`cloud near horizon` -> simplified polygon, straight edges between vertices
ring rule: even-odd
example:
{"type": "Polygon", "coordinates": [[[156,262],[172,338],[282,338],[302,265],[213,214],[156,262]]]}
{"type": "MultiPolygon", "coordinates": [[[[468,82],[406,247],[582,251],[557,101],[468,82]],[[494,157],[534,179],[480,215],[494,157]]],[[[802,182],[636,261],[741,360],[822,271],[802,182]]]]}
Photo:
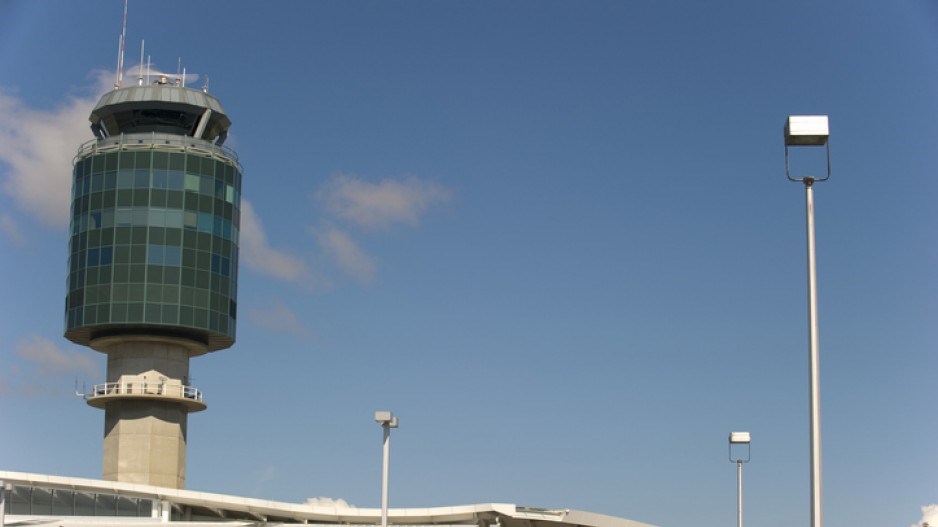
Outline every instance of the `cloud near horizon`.
{"type": "Polygon", "coordinates": [[[10,361],[0,374],[0,393],[15,393],[20,396],[35,397],[52,395],[57,396],[70,394],[70,377],[96,379],[100,377],[103,373],[92,353],[80,351],[76,349],[64,349],[45,337],[33,334],[18,341],[15,346],[15,354],[18,361],[10,361]]]}
{"type": "Polygon", "coordinates": [[[300,322],[299,318],[294,311],[287,306],[282,300],[277,299],[272,307],[265,308],[253,307],[247,310],[247,315],[248,319],[257,326],[274,331],[280,331],[302,336],[311,336],[312,333],[300,322]]]}
{"type": "Polygon", "coordinates": [[[423,180],[411,175],[398,180],[386,179],[373,183],[344,174],[340,174],[333,177],[317,195],[328,211],[338,218],[362,227],[382,229],[398,223],[414,226],[418,224],[421,216],[432,205],[449,201],[453,195],[450,190],[434,182],[423,180]]]}
{"type": "Polygon", "coordinates": [[[938,504],[932,504],[930,505],[926,505],[921,507],[922,516],[919,522],[910,527],[921,527],[927,523],[929,525],[933,527],[938,527],[938,504]]]}

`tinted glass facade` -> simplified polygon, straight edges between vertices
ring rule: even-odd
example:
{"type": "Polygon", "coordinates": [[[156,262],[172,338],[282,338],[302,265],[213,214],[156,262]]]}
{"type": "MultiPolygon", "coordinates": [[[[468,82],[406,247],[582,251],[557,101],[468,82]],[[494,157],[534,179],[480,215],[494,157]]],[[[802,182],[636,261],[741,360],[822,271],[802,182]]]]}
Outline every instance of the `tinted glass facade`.
{"type": "Polygon", "coordinates": [[[231,347],[235,338],[241,174],[238,164],[221,156],[193,151],[162,151],[143,145],[139,148],[125,147],[107,152],[96,151],[79,158],[74,166],[65,325],[68,339],[84,345],[96,336],[148,327],[204,340],[211,350],[231,347]]]}

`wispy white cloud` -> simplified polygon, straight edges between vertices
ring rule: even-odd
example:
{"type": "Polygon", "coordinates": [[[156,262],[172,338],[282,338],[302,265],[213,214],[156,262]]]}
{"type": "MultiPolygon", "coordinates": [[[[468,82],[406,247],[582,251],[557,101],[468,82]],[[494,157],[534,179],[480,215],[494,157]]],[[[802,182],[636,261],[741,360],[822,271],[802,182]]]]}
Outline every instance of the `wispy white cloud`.
{"type": "Polygon", "coordinates": [[[334,226],[329,226],[321,228],[312,229],[317,239],[320,249],[334,260],[340,269],[347,274],[357,279],[360,283],[365,284],[371,283],[375,279],[376,267],[374,259],[369,255],[343,230],[334,226]]]}
{"type": "Polygon", "coordinates": [[[5,236],[15,244],[19,245],[23,243],[24,239],[19,226],[12,216],[6,213],[0,214],[0,232],[3,232],[5,236]]]}
{"type": "Polygon", "coordinates": [[[340,219],[349,221],[356,225],[371,228],[386,228],[397,223],[417,225],[421,217],[432,205],[450,200],[453,194],[450,190],[437,183],[410,176],[397,180],[393,179],[385,179],[378,182],[371,182],[341,174],[334,177],[317,195],[328,211],[340,219]]]}
{"type": "Polygon", "coordinates": [[[910,527],[921,527],[927,524],[933,527],[938,527],[938,504],[933,504],[929,505],[921,506],[922,516],[920,521],[912,526],[910,527]]]}
{"type": "Polygon", "coordinates": [[[31,335],[20,340],[15,346],[15,358],[11,357],[0,371],[0,394],[13,394],[25,397],[65,396],[71,392],[71,380],[81,378],[95,379],[102,373],[96,362],[93,352],[62,348],[47,338],[37,335],[31,335]]]}
{"type": "Polygon", "coordinates": [[[259,307],[249,309],[247,313],[248,319],[255,324],[260,327],[279,332],[286,332],[302,336],[310,336],[311,332],[302,324],[295,312],[288,307],[283,301],[278,299],[272,307],[263,308],[259,307]]]}
{"type": "Polygon", "coordinates": [[[243,200],[241,204],[240,247],[241,258],[246,266],[260,273],[279,279],[311,287],[313,283],[309,266],[302,258],[282,250],[275,249],[270,246],[262,222],[249,201],[243,200]]]}
{"type": "Polygon", "coordinates": [[[18,209],[32,216],[47,227],[60,228],[68,222],[72,160],[80,143],[93,138],[88,126],[88,117],[98,98],[107,88],[109,74],[100,71],[88,96],[70,96],[60,105],[51,109],[39,109],[31,107],[19,97],[0,91],[0,188],[12,198],[18,209]]]}
{"type": "Polygon", "coordinates": [[[64,350],[47,338],[37,335],[32,335],[18,342],[16,348],[17,356],[34,366],[38,374],[42,376],[59,375],[77,375],[81,374],[92,377],[98,375],[97,367],[91,357],[86,353],[82,353],[75,350],[64,350]]]}

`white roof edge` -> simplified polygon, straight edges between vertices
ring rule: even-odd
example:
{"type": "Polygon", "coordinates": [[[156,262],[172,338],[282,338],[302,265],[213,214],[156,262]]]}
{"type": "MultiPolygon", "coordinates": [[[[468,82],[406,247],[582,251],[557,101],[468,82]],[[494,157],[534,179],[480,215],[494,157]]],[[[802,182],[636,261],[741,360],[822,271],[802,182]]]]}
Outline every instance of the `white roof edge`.
{"type": "MultiPolygon", "coordinates": [[[[344,523],[372,524],[380,521],[381,513],[380,508],[364,508],[314,505],[267,500],[122,482],[8,471],[0,471],[0,480],[15,484],[41,486],[127,495],[141,498],[170,501],[177,504],[253,513],[278,517],[285,516],[314,521],[344,523]]],[[[622,518],[575,510],[522,507],[507,503],[483,503],[443,507],[389,509],[388,514],[396,523],[419,524],[436,524],[470,522],[486,516],[491,518],[500,516],[513,519],[545,521],[587,527],[654,527],[648,524],[622,518]]]]}

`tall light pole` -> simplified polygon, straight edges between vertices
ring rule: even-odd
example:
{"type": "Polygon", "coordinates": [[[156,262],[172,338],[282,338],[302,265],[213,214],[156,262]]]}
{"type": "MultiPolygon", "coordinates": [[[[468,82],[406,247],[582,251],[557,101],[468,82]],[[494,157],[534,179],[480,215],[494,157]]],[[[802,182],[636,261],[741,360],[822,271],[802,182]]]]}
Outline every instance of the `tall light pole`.
{"type": "Polygon", "coordinates": [[[751,436],[749,432],[731,432],[729,435],[729,460],[737,463],[737,527],[742,527],[742,464],[750,461],[751,436]],[[738,454],[734,455],[734,445],[745,445],[746,449],[746,454],[745,459],[738,454]]]}
{"type": "Polygon", "coordinates": [[[388,492],[389,470],[389,450],[390,428],[398,428],[398,418],[389,411],[377,411],[375,414],[375,420],[383,429],[383,450],[382,483],[381,526],[387,527],[388,523],[388,492]]]}
{"type": "Polygon", "coordinates": [[[817,288],[815,242],[813,183],[830,179],[829,123],[827,116],[788,116],[785,127],[785,142],[786,176],[790,181],[803,183],[805,188],[806,206],[808,301],[810,401],[810,444],[811,520],[811,527],[822,527],[822,505],[820,407],[819,376],[817,288]],[[826,146],[827,172],[826,177],[818,178],[808,176],[793,178],[790,173],[789,146],[826,146]]]}

